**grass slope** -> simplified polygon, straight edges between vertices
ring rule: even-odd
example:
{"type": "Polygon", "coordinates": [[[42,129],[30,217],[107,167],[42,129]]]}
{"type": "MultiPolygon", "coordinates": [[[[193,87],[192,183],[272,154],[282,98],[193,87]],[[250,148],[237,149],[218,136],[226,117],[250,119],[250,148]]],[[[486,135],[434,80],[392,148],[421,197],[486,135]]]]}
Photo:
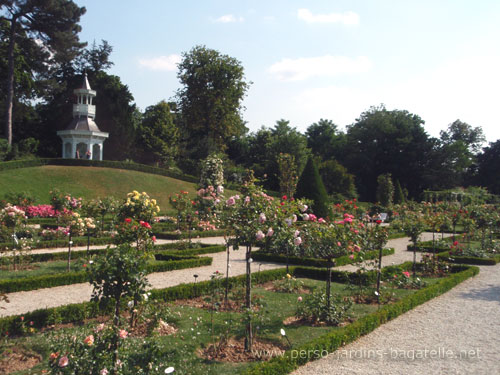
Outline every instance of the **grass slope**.
{"type": "Polygon", "coordinates": [[[193,195],[196,190],[195,184],[163,176],[133,171],[108,168],[92,167],[52,166],[15,169],[0,172],[0,198],[4,197],[6,193],[20,192],[25,191],[33,195],[38,203],[49,203],[49,191],[56,188],[63,192],[88,199],[109,196],[113,196],[119,199],[123,199],[127,193],[133,190],[144,191],[157,200],[163,212],[173,211],[168,201],[168,197],[182,190],[188,191],[193,195]]]}

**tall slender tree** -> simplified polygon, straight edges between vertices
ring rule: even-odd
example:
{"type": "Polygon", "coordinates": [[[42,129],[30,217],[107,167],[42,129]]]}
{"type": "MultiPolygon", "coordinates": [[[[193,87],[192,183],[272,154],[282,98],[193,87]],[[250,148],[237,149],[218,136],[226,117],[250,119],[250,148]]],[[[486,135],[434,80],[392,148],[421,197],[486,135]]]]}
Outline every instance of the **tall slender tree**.
{"type": "Polygon", "coordinates": [[[0,21],[8,23],[9,27],[7,38],[8,42],[7,57],[7,74],[5,86],[6,96],[5,127],[5,136],[10,144],[12,144],[12,122],[15,81],[15,65],[16,53],[24,53],[17,48],[20,36],[26,36],[36,41],[39,49],[46,52],[44,56],[44,71],[33,71],[32,74],[46,73],[52,67],[71,60],[85,44],[79,42],[78,34],[82,28],[77,24],[86,10],[84,7],[78,7],[72,0],[0,0],[0,21]]]}

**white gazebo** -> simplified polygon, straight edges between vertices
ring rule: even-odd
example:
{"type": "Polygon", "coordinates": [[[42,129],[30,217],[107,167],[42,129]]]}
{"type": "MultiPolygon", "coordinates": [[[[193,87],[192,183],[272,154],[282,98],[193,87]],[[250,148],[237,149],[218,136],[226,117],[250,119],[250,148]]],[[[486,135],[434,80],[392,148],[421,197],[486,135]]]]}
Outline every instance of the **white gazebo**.
{"type": "Polygon", "coordinates": [[[66,129],[56,133],[62,138],[62,158],[76,158],[98,160],[102,160],[103,150],[103,141],[109,137],[109,133],[100,131],[94,120],[96,112],[96,106],[92,104],[93,99],[96,95],[96,91],[91,89],[86,74],[85,74],[82,87],[74,90],[74,94],[77,96],[77,103],[73,105],[73,119],[66,129]]]}

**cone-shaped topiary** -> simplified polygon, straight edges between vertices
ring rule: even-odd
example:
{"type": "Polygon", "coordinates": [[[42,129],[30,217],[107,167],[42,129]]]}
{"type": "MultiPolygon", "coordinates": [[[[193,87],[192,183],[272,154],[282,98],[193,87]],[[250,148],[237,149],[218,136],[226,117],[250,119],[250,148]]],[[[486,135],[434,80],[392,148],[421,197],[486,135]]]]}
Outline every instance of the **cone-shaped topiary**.
{"type": "Polygon", "coordinates": [[[405,197],[399,181],[400,180],[396,180],[395,184],[394,201],[395,204],[401,204],[405,202],[405,197]]]}
{"type": "Polygon", "coordinates": [[[312,211],[318,217],[326,217],[330,216],[330,212],[327,192],[317,168],[312,158],[310,156],[297,184],[296,197],[299,198],[305,198],[313,200],[312,211]]]}

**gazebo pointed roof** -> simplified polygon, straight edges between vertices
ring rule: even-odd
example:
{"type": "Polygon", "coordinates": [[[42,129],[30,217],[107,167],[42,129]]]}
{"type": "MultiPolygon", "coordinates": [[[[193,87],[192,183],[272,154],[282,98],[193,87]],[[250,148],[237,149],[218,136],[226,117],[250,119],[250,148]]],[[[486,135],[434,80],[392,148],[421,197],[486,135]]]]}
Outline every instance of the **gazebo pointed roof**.
{"type": "Polygon", "coordinates": [[[87,75],[87,73],[84,73],[83,81],[81,86],[80,89],[91,90],[92,90],[89,83],[87,75]]]}

